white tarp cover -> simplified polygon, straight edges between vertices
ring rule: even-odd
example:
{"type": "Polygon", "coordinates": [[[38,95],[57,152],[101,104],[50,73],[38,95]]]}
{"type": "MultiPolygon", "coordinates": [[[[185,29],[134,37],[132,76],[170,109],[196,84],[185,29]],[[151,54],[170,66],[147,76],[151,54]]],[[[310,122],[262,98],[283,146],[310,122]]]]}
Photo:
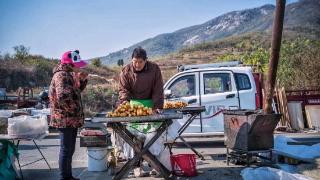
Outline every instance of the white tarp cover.
{"type": "Polygon", "coordinates": [[[277,169],[268,167],[261,167],[259,168],[246,168],[241,171],[241,175],[244,180],[313,180],[313,179],[300,174],[294,174],[286,172],[282,170],[277,169]]]}

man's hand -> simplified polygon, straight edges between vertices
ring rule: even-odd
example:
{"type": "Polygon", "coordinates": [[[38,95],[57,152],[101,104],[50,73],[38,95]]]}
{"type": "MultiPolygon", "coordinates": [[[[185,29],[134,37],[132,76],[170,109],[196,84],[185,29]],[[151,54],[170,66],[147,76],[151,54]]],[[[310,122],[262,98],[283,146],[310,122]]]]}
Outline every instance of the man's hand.
{"type": "Polygon", "coordinates": [[[160,114],[164,111],[161,109],[154,109],[153,112],[153,114],[160,114]]]}
{"type": "Polygon", "coordinates": [[[129,103],[129,101],[125,100],[123,101],[117,101],[115,104],[115,108],[117,108],[121,105],[127,103],[129,103]]]}

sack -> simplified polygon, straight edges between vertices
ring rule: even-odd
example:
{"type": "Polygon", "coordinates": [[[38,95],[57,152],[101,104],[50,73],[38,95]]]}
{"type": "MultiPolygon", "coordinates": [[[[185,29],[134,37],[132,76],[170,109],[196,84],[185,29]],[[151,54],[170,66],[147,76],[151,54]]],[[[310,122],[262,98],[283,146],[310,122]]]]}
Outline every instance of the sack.
{"type": "MultiPolygon", "coordinates": [[[[163,133],[149,148],[150,153],[156,156],[157,156],[163,151],[165,147],[164,145],[165,141],[165,137],[163,133]]],[[[144,143],[144,146],[155,136],[156,132],[152,132],[154,133],[150,133],[146,135],[146,139],[144,143]]]]}
{"type": "Polygon", "coordinates": [[[160,161],[160,163],[163,165],[170,171],[172,171],[172,168],[170,158],[170,152],[167,146],[160,154],[155,157],[160,161]]]}
{"type": "Polygon", "coordinates": [[[166,136],[166,141],[172,141],[176,139],[179,135],[179,132],[178,132],[181,127],[181,124],[177,121],[173,121],[171,125],[168,128],[168,130],[166,136]]]}
{"type": "Polygon", "coordinates": [[[15,180],[17,176],[15,169],[14,159],[18,156],[18,152],[16,146],[11,142],[7,140],[0,140],[1,145],[2,143],[2,147],[0,150],[0,179],[13,180],[15,180]]]}

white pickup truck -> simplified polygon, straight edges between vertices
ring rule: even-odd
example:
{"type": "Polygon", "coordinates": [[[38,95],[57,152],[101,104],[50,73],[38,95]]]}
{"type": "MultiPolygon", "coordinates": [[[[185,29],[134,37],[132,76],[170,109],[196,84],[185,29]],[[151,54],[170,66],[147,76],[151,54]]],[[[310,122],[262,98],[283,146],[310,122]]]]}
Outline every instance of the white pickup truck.
{"type": "MultiPolygon", "coordinates": [[[[209,136],[223,134],[224,130],[222,109],[257,109],[261,108],[261,91],[259,79],[259,74],[254,74],[251,67],[240,67],[238,61],[232,61],[232,62],[209,64],[181,66],[179,69],[181,71],[168,80],[164,86],[164,92],[167,100],[183,100],[192,105],[199,105],[207,107],[205,112],[204,112],[191,123],[184,133],[183,136],[209,136]]],[[[185,121],[187,117],[179,120],[181,124],[185,121]]]]}

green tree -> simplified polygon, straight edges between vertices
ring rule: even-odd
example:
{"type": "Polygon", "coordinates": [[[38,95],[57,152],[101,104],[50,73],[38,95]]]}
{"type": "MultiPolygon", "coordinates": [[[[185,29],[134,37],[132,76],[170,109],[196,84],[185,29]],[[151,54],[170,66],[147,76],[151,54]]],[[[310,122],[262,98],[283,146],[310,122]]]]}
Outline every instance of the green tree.
{"type": "Polygon", "coordinates": [[[297,89],[316,88],[320,88],[320,75],[319,71],[320,67],[320,63],[318,61],[320,58],[320,40],[311,40],[304,38],[298,38],[292,41],[283,41],[281,48],[279,64],[277,76],[280,82],[280,84],[288,89],[297,89]]]}
{"type": "Polygon", "coordinates": [[[123,66],[124,64],[124,63],[123,59],[119,59],[117,62],[118,66],[123,66]]]}
{"type": "Polygon", "coordinates": [[[250,52],[248,51],[247,51],[242,55],[241,59],[243,60],[244,64],[253,66],[254,67],[255,67],[258,72],[266,72],[268,66],[269,56],[270,58],[269,52],[267,49],[259,47],[258,48],[254,47],[252,47],[254,50],[250,52]]]}
{"type": "Polygon", "coordinates": [[[17,46],[14,46],[13,48],[15,52],[14,54],[14,58],[16,58],[18,60],[22,60],[26,59],[29,55],[29,52],[30,48],[28,47],[23,46],[25,45],[21,45],[17,46]]]}
{"type": "Polygon", "coordinates": [[[101,67],[102,63],[101,65],[101,60],[98,58],[96,58],[92,60],[91,64],[96,67],[101,67]]]}

